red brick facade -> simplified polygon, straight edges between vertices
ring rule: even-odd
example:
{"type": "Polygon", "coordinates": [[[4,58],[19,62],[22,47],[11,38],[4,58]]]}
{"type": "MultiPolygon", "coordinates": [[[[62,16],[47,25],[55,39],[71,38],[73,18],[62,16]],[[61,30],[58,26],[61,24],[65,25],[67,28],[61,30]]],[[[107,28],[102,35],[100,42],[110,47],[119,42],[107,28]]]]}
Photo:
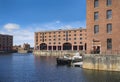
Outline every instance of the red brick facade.
{"type": "Polygon", "coordinates": [[[120,0],[111,0],[111,5],[107,5],[107,1],[110,1],[108,0],[87,0],[87,36],[88,34],[87,39],[87,52],[90,53],[92,51],[96,50],[98,47],[100,51],[100,53],[110,53],[108,52],[115,53],[119,53],[120,47],[120,0]],[[111,24],[112,25],[112,29],[111,33],[107,33],[107,24],[111,24]],[[107,11],[110,10],[112,11],[112,18],[108,19],[107,18],[107,11]],[[94,31],[94,27],[95,25],[99,25],[99,32],[95,34],[94,31]],[[111,49],[108,49],[108,45],[106,44],[108,44],[107,39],[111,39],[112,40],[111,43],[112,41],[111,49]],[[98,20],[95,20],[94,15],[95,12],[98,12],[98,20]],[[99,1],[96,3],[98,3],[98,7],[94,7],[95,1],[99,1]]]}
{"type": "Polygon", "coordinates": [[[43,31],[39,32],[36,32],[35,35],[35,49],[42,50],[86,50],[86,39],[87,41],[86,29],[81,29],[82,28],[78,29],[74,29],[64,30],[48,31],[42,32],[43,31]]]}

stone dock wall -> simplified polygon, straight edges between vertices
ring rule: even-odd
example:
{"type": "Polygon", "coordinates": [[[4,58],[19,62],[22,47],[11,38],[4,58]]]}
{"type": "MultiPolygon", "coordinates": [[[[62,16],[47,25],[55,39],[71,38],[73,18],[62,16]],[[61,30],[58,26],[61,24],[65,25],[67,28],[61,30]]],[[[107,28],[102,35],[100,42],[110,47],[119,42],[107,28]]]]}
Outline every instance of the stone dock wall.
{"type": "Polygon", "coordinates": [[[74,55],[75,54],[78,52],[81,54],[85,53],[82,51],[46,51],[34,50],[33,53],[34,55],[45,56],[62,56],[66,54],[74,55]]]}
{"type": "Polygon", "coordinates": [[[83,58],[83,68],[88,69],[98,70],[113,71],[120,71],[120,55],[105,55],[91,54],[86,54],[88,55],[84,55],[83,58]]]}

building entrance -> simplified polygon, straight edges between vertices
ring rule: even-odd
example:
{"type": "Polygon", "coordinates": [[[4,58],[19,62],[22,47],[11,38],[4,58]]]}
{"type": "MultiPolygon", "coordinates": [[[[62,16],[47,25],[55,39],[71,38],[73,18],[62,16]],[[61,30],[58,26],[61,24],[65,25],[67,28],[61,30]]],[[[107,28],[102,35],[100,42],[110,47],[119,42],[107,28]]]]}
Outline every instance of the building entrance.
{"type": "Polygon", "coordinates": [[[101,42],[98,40],[93,40],[93,48],[92,53],[96,54],[100,54],[101,52],[101,42]]]}
{"type": "Polygon", "coordinates": [[[47,44],[43,43],[41,44],[40,45],[40,50],[47,50],[47,44]]]}
{"type": "Polygon", "coordinates": [[[72,44],[70,43],[64,43],[63,46],[63,50],[72,50],[72,44]]]}
{"type": "Polygon", "coordinates": [[[93,53],[96,54],[100,54],[100,46],[93,46],[93,53]]]}

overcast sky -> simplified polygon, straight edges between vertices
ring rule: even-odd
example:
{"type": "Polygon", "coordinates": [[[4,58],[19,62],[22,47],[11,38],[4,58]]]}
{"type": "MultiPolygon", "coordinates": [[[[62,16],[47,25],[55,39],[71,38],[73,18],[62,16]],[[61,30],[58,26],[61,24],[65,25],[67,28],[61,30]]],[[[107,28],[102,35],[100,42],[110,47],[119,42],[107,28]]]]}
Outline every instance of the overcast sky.
{"type": "Polygon", "coordinates": [[[28,43],[32,45],[30,46],[34,46],[34,32],[38,31],[47,30],[65,29],[72,28],[86,27],[86,0],[0,0],[0,34],[9,34],[14,36],[14,45],[20,45],[24,43],[28,43]]]}

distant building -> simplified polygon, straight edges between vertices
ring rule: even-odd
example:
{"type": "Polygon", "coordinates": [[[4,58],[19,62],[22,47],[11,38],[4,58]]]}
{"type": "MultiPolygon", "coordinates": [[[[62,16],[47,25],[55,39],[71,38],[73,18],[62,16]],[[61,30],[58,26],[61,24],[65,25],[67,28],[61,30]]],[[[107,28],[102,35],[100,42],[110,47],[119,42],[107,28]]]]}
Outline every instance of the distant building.
{"type": "Polygon", "coordinates": [[[30,44],[26,43],[25,43],[21,46],[22,45],[17,45],[13,46],[13,50],[17,50],[15,51],[22,50],[27,50],[31,49],[30,46],[30,44]]]}
{"type": "Polygon", "coordinates": [[[87,52],[90,53],[92,52],[97,53],[114,53],[112,54],[116,53],[120,53],[120,0],[87,0],[87,52]]]}
{"type": "Polygon", "coordinates": [[[21,49],[21,45],[16,45],[14,46],[13,47],[13,51],[18,51],[18,49],[21,49]]]}
{"type": "Polygon", "coordinates": [[[0,51],[7,51],[5,52],[10,51],[12,51],[13,41],[13,36],[9,35],[6,35],[0,34],[0,51]]]}
{"type": "Polygon", "coordinates": [[[64,30],[60,29],[55,31],[47,31],[35,32],[35,44],[34,48],[37,50],[86,50],[86,44],[87,36],[86,29],[78,28],[80,29],[70,29],[64,30]]]}
{"type": "Polygon", "coordinates": [[[29,50],[30,48],[30,44],[26,43],[23,44],[23,49],[25,50],[29,50]]]}

